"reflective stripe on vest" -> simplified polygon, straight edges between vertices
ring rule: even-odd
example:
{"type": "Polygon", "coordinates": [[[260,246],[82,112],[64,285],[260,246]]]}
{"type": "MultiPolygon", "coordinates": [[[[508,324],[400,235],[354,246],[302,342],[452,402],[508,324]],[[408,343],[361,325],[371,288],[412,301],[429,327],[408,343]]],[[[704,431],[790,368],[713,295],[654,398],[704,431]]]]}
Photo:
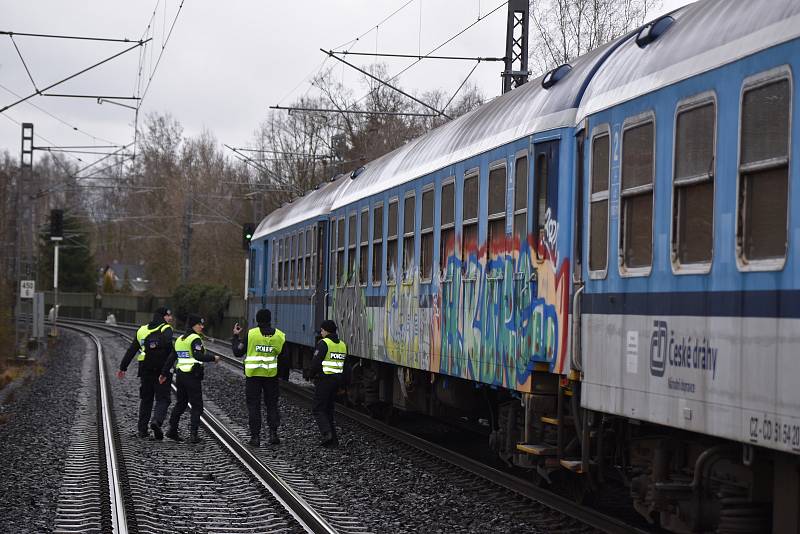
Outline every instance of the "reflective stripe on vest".
{"type": "Polygon", "coordinates": [[[140,346],[140,350],[137,356],[137,361],[141,362],[145,360],[146,353],[145,344],[146,338],[153,333],[158,332],[162,332],[171,325],[164,323],[152,329],[151,329],[146,325],[141,326],[137,331],[136,338],[140,346]]]}
{"type": "Polygon", "coordinates": [[[178,338],[175,342],[175,351],[177,355],[177,369],[185,373],[191,372],[195,364],[201,365],[204,363],[194,358],[192,346],[193,341],[201,338],[197,333],[193,333],[188,336],[178,338]]]}
{"type": "Polygon", "coordinates": [[[244,360],[245,374],[248,377],[273,377],[277,376],[278,360],[278,356],[281,352],[285,341],[285,334],[278,329],[275,329],[275,333],[270,336],[261,335],[260,328],[256,327],[249,330],[247,336],[247,349],[244,360]]]}
{"type": "Polygon", "coordinates": [[[322,369],[324,374],[339,374],[343,372],[347,351],[346,345],[342,340],[337,343],[326,337],[322,339],[326,344],[328,349],[325,357],[322,363],[322,369]]]}

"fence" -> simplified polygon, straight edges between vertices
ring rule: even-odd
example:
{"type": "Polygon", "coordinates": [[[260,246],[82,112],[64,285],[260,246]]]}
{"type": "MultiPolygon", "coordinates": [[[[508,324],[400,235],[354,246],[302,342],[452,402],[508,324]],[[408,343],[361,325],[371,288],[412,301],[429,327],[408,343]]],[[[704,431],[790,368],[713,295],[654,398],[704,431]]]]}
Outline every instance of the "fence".
{"type": "MultiPolygon", "coordinates": [[[[105,295],[90,293],[71,293],[59,292],[59,317],[83,319],[105,320],[110,314],[114,315],[117,322],[125,323],[142,324],[149,322],[155,309],[169,304],[170,297],[141,296],[113,294],[105,295]]],[[[244,326],[245,306],[243,297],[231,297],[221,323],[216,326],[215,331],[209,330],[208,335],[219,337],[228,337],[235,322],[239,322],[244,326]]],[[[45,292],[45,310],[51,310],[54,301],[53,292],[45,292]]],[[[181,331],[184,325],[176,324],[176,330],[181,331]]]]}

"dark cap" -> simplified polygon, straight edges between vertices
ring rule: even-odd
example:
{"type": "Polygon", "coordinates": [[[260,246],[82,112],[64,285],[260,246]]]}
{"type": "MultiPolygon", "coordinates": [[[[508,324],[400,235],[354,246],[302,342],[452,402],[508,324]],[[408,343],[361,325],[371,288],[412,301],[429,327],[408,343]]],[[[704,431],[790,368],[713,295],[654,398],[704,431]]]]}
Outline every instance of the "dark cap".
{"type": "Polygon", "coordinates": [[[336,333],[337,331],[337,326],[335,322],[331,320],[325,320],[320,324],[321,328],[330,333],[336,333]]]}
{"type": "Polygon", "coordinates": [[[155,320],[162,320],[164,316],[169,315],[173,314],[172,313],[171,309],[168,307],[159,307],[154,311],[153,318],[155,320]]]}
{"type": "Polygon", "coordinates": [[[260,309],[256,314],[256,320],[257,324],[262,325],[267,325],[271,323],[271,313],[269,309],[260,309]]]}
{"type": "Polygon", "coordinates": [[[197,324],[205,324],[204,318],[198,315],[194,314],[189,314],[187,321],[187,330],[193,328],[197,324]]]}

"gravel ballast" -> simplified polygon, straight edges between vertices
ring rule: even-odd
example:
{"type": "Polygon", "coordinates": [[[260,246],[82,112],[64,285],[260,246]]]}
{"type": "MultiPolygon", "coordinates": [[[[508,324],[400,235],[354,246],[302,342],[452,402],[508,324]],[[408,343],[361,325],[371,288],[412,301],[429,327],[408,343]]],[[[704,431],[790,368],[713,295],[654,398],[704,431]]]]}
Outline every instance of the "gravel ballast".
{"type": "Polygon", "coordinates": [[[50,532],[53,528],[61,481],[84,363],[95,355],[88,343],[78,335],[62,330],[58,339],[36,362],[30,362],[31,374],[19,384],[0,408],[4,423],[0,425],[0,531],[17,533],[34,532],[50,532]]]}

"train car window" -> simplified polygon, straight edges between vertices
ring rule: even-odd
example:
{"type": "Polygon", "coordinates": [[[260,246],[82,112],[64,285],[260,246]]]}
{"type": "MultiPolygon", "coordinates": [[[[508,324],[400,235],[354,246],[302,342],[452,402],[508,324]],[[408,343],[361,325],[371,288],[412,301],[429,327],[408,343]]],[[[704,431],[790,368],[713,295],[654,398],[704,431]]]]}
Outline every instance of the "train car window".
{"type": "Polygon", "coordinates": [[[350,213],[348,220],[348,260],[347,281],[347,285],[352,286],[354,285],[357,273],[356,270],[356,250],[357,238],[356,217],[355,213],[350,213]]]}
{"type": "Polygon", "coordinates": [[[288,289],[289,284],[290,258],[291,251],[290,250],[290,241],[288,236],[285,236],[283,242],[283,280],[282,284],[284,289],[288,289]]]}
{"type": "Polygon", "coordinates": [[[422,203],[421,226],[420,237],[421,241],[420,262],[420,276],[423,281],[431,281],[433,270],[433,252],[434,248],[433,237],[434,201],[434,192],[432,188],[422,192],[422,203]]]}
{"type": "Polygon", "coordinates": [[[440,232],[441,230],[440,243],[439,268],[441,274],[442,280],[452,280],[452,273],[448,268],[448,259],[455,251],[455,230],[454,226],[455,218],[455,185],[453,181],[442,185],[441,194],[440,223],[440,232]]]}
{"type": "Polygon", "coordinates": [[[269,278],[270,278],[268,286],[271,290],[274,290],[275,272],[275,256],[276,252],[275,245],[275,239],[271,239],[271,244],[269,258],[269,278]]]}
{"type": "Polygon", "coordinates": [[[329,270],[329,287],[334,288],[336,285],[337,279],[336,274],[337,244],[338,230],[337,232],[338,221],[335,219],[331,219],[330,224],[330,233],[329,237],[330,249],[330,254],[328,270],[329,270]]]}
{"type": "Polygon", "coordinates": [[[276,279],[276,290],[282,290],[283,270],[283,239],[279,238],[277,241],[277,256],[276,260],[278,273],[276,279]]]}
{"type": "MultiPolygon", "coordinates": [[[[517,158],[515,162],[514,181],[514,214],[513,225],[515,238],[518,242],[521,251],[527,239],[528,232],[527,227],[527,207],[528,185],[528,160],[527,156],[522,156],[517,158]]],[[[521,266],[523,262],[518,262],[518,271],[521,266]]]]}
{"type": "Polygon", "coordinates": [[[789,145],[792,84],[786,68],[780,68],[777,75],[746,82],[742,97],[741,110],[737,232],[737,249],[740,265],[762,260],[762,264],[753,266],[769,269],[782,268],[788,246],[789,145]]]}
{"type": "MultiPolygon", "coordinates": [[[[490,170],[488,181],[488,222],[486,256],[487,260],[491,258],[493,251],[499,251],[503,253],[505,246],[506,193],[506,169],[505,164],[490,170]]],[[[503,271],[499,268],[498,272],[493,272],[492,275],[497,276],[503,271]]]]}
{"type": "Polygon", "coordinates": [[[337,238],[337,267],[336,274],[337,276],[336,287],[342,287],[346,280],[347,274],[345,270],[344,256],[345,252],[345,219],[343,217],[338,219],[337,231],[338,235],[337,238]]]}
{"type": "Polygon", "coordinates": [[[475,276],[477,265],[469,260],[471,251],[477,252],[478,244],[478,213],[479,191],[479,177],[477,169],[473,174],[467,175],[464,179],[464,188],[462,212],[462,249],[461,253],[462,269],[467,277],[475,276]]]}
{"type": "Polygon", "coordinates": [[[360,235],[359,240],[360,244],[359,255],[359,285],[366,286],[368,279],[368,259],[369,233],[369,208],[362,210],[360,217],[360,235]]]}
{"type": "Polygon", "coordinates": [[[312,275],[312,231],[310,226],[305,231],[305,259],[304,282],[304,287],[307,288],[311,287],[312,275]]]}
{"type": "Polygon", "coordinates": [[[536,223],[536,228],[540,229],[544,228],[546,221],[547,195],[548,173],[548,160],[546,154],[540,154],[536,161],[536,223]]]}
{"type": "Polygon", "coordinates": [[[396,199],[389,202],[388,215],[388,228],[387,251],[387,266],[386,270],[387,280],[387,284],[395,284],[396,280],[396,275],[398,255],[397,253],[398,225],[398,202],[396,199]]]}
{"type": "Polygon", "coordinates": [[[413,280],[414,258],[414,237],[415,215],[415,204],[416,196],[412,194],[404,198],[403,249],[403,281],[405,282],[413,280]]]}
{"type": "Polygon", "coordinates": [[[312,285],[317,288],[321,281],[321,275],[323,267],[320,263],[322,262],[318,257],[317,233],[322,229],[317,225],[311,225],[311,252],[312,250],[311,275],[312,285]]]}
{"type": "Polygon", "coordinates": [[[653,204],[654,138],[654,122],[649,120],[625,127],[623,132],[621,178],[620,245],[621,265],[623,269],[630,271],[640,270],[649,268],[652,264],[653,204]]]}
{"type": "Polygon", "coordinates": [[[373,256],[372,265],[372,285],[377,286],[381,285],[382,277],[381,269],[383,262],[382,256],[383,232],[383,204],[380,203],[374,206],[373,213],[373,231],[372,252],[373,256]]]}
{"type": "Polygon", "coordinates": [[[291,288],[296,287],[297,270],[297,236],[292,234],[291,238],[290,261],[290,281],[289,283],[291,288]]]}
{"type": "Polygon", "coordinates": [[[591,169],[590,173],[591,184],[589,243],[589,270],[593,274],[592,278],[605,278],[607,270],[608,232],[608,209],[610,162],[610,137],[607,130],[603,133],[597,134],[592,138],[591,169]]]}
{"type": "Polygon", "coordinates": [[[679,108],[676,116],[673,191],[672,260],[676,267],[695,264],[709,264],[712,257],[713,241],[715,133],[716,109],[715,102],[707,97],[703,100],[687,103],[679,108]]]}
{"type": "Polygon", "coordinates": [[[298,277],[297,288],[307,287],[306,267],[307,263],[305,259],[306,254],[305,233],[305,229],[300,229],[298,236],[298,277]]]}

